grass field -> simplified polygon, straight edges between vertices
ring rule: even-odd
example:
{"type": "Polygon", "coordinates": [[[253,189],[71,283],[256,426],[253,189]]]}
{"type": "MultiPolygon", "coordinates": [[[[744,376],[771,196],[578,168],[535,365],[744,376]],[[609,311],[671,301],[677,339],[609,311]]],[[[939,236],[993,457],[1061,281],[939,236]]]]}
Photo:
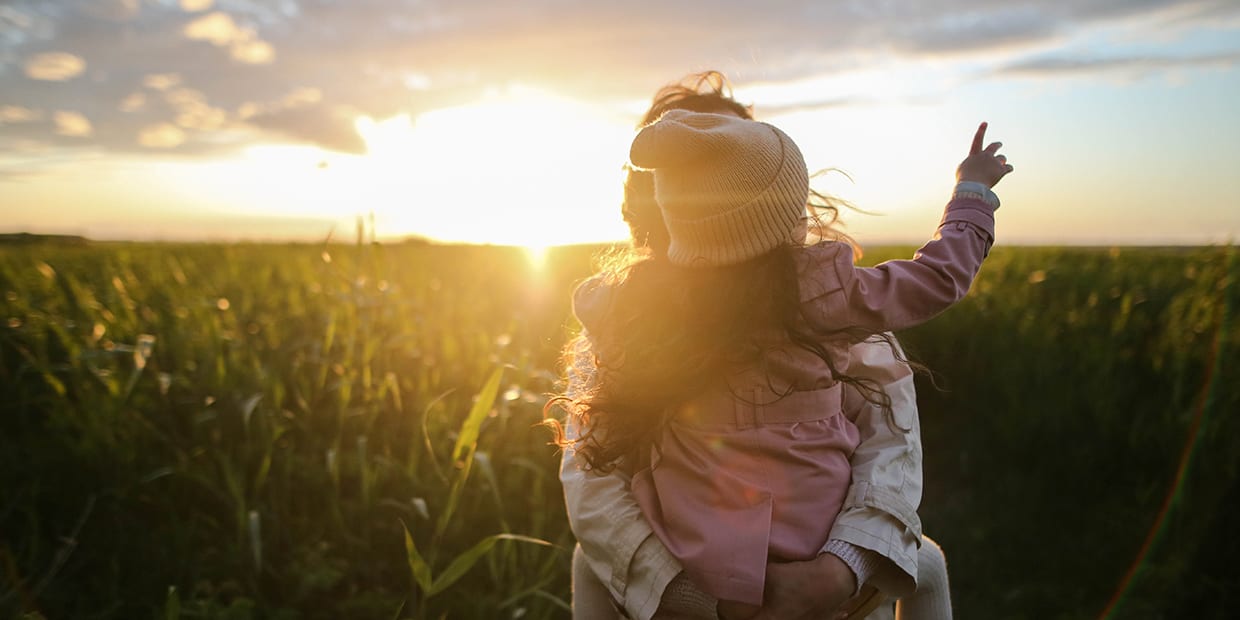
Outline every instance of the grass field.
{"type": "MultiPolygon", "coordinates": [[[[589,270],[593,248],[556,249],[537,268],[518,249],[411,245],[171,245],[0,246],[0,618],[566,618],[571,544],[556,474],[557,456],[539,423],[546,394],[556,389],[558,349],[571,332],[567,293],[589,270]]],[[[1240,536],[1240,331],[1240,262],[1234,249],[997,249],[965,301],[931,323],[899,335],[911,354],[934,370],[937,385],[918,383],[926,457],[925,527],[947,550],[958,618],[1225,618],[1240,613],[1240,536]]],[[[869,252],[867,263],[909,253],[895,248],[869,252]]]]}

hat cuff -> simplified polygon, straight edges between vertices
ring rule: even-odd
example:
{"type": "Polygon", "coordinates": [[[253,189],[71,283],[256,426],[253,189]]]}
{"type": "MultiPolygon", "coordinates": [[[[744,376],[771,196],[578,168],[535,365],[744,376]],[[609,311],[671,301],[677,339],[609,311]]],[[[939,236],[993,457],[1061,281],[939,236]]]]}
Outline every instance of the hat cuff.
{"type": "Polygon", "coordinates": [[[670,263],[681,266],[722,266],[740,263],[759,256],[793,240],[793,233],[800,224],[805,214],[805,200],[794,206],[788,200],[788,195],[795,195],[796,187],[781,187],[782,183],[778,181],[753,200],[735,209],[704,218],[684,219],[664,211],[663,216],[672,240],[667,255],[670,263]]]}

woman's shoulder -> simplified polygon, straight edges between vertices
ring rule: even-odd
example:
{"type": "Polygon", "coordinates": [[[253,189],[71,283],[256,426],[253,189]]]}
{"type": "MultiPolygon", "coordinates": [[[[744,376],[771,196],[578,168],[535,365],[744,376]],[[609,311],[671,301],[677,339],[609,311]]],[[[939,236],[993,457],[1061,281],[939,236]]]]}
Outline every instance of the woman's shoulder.
{"type": "Polygon", "coordinates": [[[846,271],[851,271],[854,263],[853,247],[846,242],[825,240],[820,242],[800,248],[796,254],[801,301],[808,301],[843,288],[842,281],[846,271]]]}

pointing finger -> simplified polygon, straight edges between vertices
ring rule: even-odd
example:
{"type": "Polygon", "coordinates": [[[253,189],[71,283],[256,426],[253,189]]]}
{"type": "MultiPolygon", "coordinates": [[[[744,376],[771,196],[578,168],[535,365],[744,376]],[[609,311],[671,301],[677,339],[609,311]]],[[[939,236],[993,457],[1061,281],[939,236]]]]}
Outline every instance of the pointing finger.
{"type": "Polygon", "coordinates": [[[979,126],[976,132],[971,145],[970,154],[975,154],[981,151],[984,140],[987,124],[986,122],[982,122],[979,126]]]}

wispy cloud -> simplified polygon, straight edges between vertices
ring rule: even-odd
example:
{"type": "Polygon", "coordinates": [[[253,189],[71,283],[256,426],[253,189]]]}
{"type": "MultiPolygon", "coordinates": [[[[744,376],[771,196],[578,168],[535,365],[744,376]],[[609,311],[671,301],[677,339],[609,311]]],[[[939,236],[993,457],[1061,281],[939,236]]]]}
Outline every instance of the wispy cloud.
{"type": "MultiPolygon", "coordinates": [[[[688,71],[718,67],[744,80],[771,82],[834,74],[883,63],[954,62],[992,77],[1150,73],[1184,66],[1231,65],[1234,53],[1188,56],[1143,51],[1103,58],[1063,43],[1076,33],[1139,21],[1153,34],[1164,17],[1186,33],[1195,25],[1236,22],[1240,6],[1235,0],[1082,0],[1050,4],[1025,0],[972,0],[859,2],[802,0],[684,2],[570,3],[554,0],[453,2],[449,0],[188,0],[157,2],[138,0],[11,0],[0,6],[0,109],[32,111],[0,120],[0,143],[34,139],[51,146],[91,145],[112,151],[206,153],[272,140],[308,143],[349,153],[365,150],[352,121],[359,115],[383,118],[466,102],[493,88],[515,83],[539,85],[597,101],[643,99],[657,86],[688,71]],[[57,110],[76,113],[72,121],[54,115],[57,110]]],[[[867,93],[841,93],[836,97],[779,104],[788,110],[863,104],[867,93]]]]}
{"type": "Polygon", "coordinates": [[[25,74],[33,80],[62,81],[74,78],[81,74],[85,69],[85,63],[83,59],[75,55],[61,52],[47,52],[32,56],[25,62],[25,74]]]}
{"type": "Polygon", "coordinates": [[[852,106],[863,106],[875,103],[875,99],[862,97],[840,97],[834,98],[817,99],[799,102],[778,104],[762,104],[760,110],[762,116],[775,116],[842,108],[852,106]]]}
{"type": "Polygon", "coordinates": [[[227,48],[232,59],[248,64],[268,64],[274,60],[275,52],[271,44],[258,38],[253,28],[244,28],[238,25],[228,13],[217,11],[195,20],[185,25],[183,32],[187,38],[196,41],[205,41],[217,47],[227,48]]]}
{"type": "Polygon", "coordinates": [[[69,137],[90,137],[93,133],[93,126],[89,119],[80,113],[75,111],[56,111],[53,116],[53,120],[56,127],[57,134],[69,137]]]}
{"type": "Polygon", "coordinates": [[[286,108],[260,114],[250,119],[250,123],[298,141],[309,141],[329,149],[347,153],[361,154],[365,152],[365,145],[354,126],[355,113],[351,113],[347,108],[317,104],[313,105],[286,108]]]}
{"type": "Polygon", "coordinates": [[[1128,76],[1141,76],[1162,70],[1203,67],[1227,68],[1240,63],[1240,50],[1233,52],[1184,56],[1156,56],[1084,57],[1043,56],[1021,60],[998,68],[995,73],[999,75],[1040,78],[1048,78],[1068,76],[1092,76],[1102,74],[1122,74],[1128,76]]]}

